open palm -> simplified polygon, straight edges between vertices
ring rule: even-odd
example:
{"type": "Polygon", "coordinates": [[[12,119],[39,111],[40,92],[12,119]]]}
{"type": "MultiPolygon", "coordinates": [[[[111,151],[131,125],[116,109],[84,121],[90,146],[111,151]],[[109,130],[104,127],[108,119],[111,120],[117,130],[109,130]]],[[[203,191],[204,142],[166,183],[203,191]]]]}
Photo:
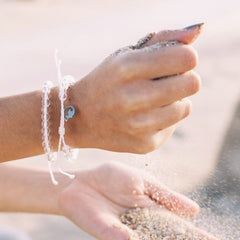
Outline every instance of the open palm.
{"type": "MultiPolygon", "coordinates": [[[[76,173],[76,179],[60,194],[59,204],[61,212],[81,228],[98,239],[101,240],[123,240],[132,239],[133,231],[125,225],[121,223],[119,216],[131,208],[140,207],[140,208],[156,206],[160,208],[164,207],[174,213],[184,217],[194,217],[199,211],[198,205],[184,196],[170,190],[165,186],[161,184],[151,177],[138,170],[121,164],[112,163],[103,165],[95,169],[76,173]]],[[[215,239],[202,232],[206,239],[215,239]]]]}

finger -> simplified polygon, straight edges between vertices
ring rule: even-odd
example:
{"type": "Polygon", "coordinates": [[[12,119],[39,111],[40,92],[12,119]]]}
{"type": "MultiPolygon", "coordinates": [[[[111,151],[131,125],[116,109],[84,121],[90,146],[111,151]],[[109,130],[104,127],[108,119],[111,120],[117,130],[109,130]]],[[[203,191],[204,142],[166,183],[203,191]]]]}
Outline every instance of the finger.
{"type": "Polygon", "coordinates": [[[120,55],[116,58],[112,59],[110,67],[114,72],[113,76],[115,76],[117,81],[124,81],[146,79],[152,79],[175,75],[183,73],[191,70],[196,67],[198,61],[198,57],[196,52],[192,46],[180,44],[173,46],[163,47],[160,43],[146,48],[128,52],[124,54],[120,55]]]}
{"type": "Polygon", "coordinates": [[[183,195],[172,191],[162,184],[151,181],[146,180],[145,183],[145,194],[147,195],[154,201],[158,204],[160,204],[170,211],[180,216],[185,217],[194,217],[199,213],[200,209],[199,205],[190,199],[183,195]]]}
{"type": "Polygon", "coordinates": [[[146,154],[155,150],[162,146],[172,135],[176,128],[176,124],[169,127],[159,131],[154,134],[152,132],[148,133],[144,136],[142,136],[142,140],[137,146],[137,150],[133,151],[136,153],[141,154],[146,154]]]}
{"type": "Polygon", "coordinates": [[[152,37],[147,42],[147,40],[149,37],[144,41],[145,38],[142,39],[138,42],[141,43],[141,42],[144,43],[140,46],[142,47],[146,47],[155,44],[159,42],[168,41],[177,41],[181,42],[185,44],[190,44],[194,42],[199,36],[201,34],[204,23],[200,23],[183,29],[175,30],[169,30],[161,31],[155,34],[152,34],[152,37]]]}
{"type": "Polygon", "coordinates": [[[198,74],[191,72],[183,74],[166,78],[160,80],[152,81],[143,81],[139,84],[129,84],[129,87],[124,89],[124,91],[120,92],[121,96],[126,99],[126,104],[124,104],[126,111],[133,112],[141,110],[148,110],[165,106],[173,103],[187,97],[192,95],[199,91],[201,86],[201,80],[198,74]]]}
{"type": "Polygon", "coordinates": [[[108,206],[110,211],[110,212],[109,212],[104,209],[105,211],[100,211],[101,206],[94,206],[90,205],[85,208],[81,209],[80,213],[78,208],[73,215],[77,215],[78,216],[73,216],[73,221],[85,231],[100,240],[110,240],[114,239],[119,240],[138,240],[134,238],[133,237],[133,231],[121,223],[117,214],[118,213],[114,214],[112,212],[115,208],[112,208],[110,201],[108,206]],[[78,221],[74,221],[74,219],[79,219],[78,221]]]}
{"type": "Polygon", "coordinates": [[[191,110],[191,101],[187,99],[183,99],[182,101],[178,101],[169,105],[160,108],[156,108],[147,112],[142,112],[138,114],[136,114],[133,118],[129,120],[131,128],[128,128],[135,134],[136,134],[144,132],[154,132],[162,130],[171,126],[175,124],[185,118],[190,114],[191,110]]]}
{"type": "Polygon", "coordinates": [[[104,216],[103,224],[104,226],[103,230],[98,235],[98,239],[101,240],[110,240],[114,239],[115,240],[138,240],[138,239],[132,230],[125,225],[120,222],[119,220],[112,217],[109,218],[104,216]]]}

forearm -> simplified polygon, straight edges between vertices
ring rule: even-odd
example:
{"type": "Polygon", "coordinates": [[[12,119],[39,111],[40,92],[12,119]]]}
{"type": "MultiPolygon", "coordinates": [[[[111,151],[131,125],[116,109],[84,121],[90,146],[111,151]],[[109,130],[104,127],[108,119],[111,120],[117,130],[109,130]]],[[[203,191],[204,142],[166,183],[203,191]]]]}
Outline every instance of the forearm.
{"type": "Polygon", "coordinates": [[[70,180],[59,174],[58,179],[61,184],[55,186],[51,183],[49,175],[47,172],[30,170],[10,167],[0,163],[0,211],[5,212],[19,212],[38,213],[55,214],[59,214],[58,203],[58,197],[64,187],[69,184],[70,180]]]}
{"type": "MultiPolygon", "coordinates": [[[[117,52],[104,60],[99,66],[69,89],[65,106],[72,105],[77,109],[73,118],[65,124],[65,143],[72,147],[83,148],[96,148],[119,152],[146,153],[154,150],[162,145],[171,135],[177,123],[189,115],[191,111],[191,103],[185,99],[200,90],[200,77],[191,70],[196,67],[198,60],[195,50],[190,45],[201,33],[202,23],[190,28],[174,31],[164,31],[153,35],[148,45],[127,52],[123,49],[122,55],[117,52]],[[171,38],[184,44],[165,45],[171,38]],[[151,81],[158,78],[162,78],[158,81],[151,81]]],[[[33,156],[43,153],[41,131],[41,90],[31,93],[0,99],[0,162],[33,156]]],[[[60,121],[60,102],[58,98],[58,91],[55,87],[51,92],[50,131],[51,143],[53,150],[57,150],[58,138],[58,129],[60,121]]]]}
{"type": "MultiPolygon", "coordinates": [[[[1,98],[0,101],[0,144],[1,148],[0,155],[0,162],[12,160],[43,154],[42,141],[41,124],[42,90],[28,93],[9,97],[1,98]]],[[[53,88],[50,95],[50,117],[51,143],[54,150],[57,150],[58,138],[58,130],[60,118],[60,102],[58,98],[58,92],[57,88],[53,88]]],[[[68,144],[71,144],[71,135],[67,128],[66,133],[66,137],[68,141],[68,144]]]]}

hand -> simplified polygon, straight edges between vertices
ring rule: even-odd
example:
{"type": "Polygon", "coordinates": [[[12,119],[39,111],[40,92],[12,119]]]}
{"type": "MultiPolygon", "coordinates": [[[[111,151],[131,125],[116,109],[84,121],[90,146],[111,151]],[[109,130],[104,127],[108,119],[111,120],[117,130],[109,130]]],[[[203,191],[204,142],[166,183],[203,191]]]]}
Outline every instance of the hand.
{"type": "MultiPolygon", "coordinates": [[[[130,208],[141,207],[139,208],[152,207],[158,207],[162,212],[162,206],[176,214],[185,217],[194,217],[199,211],[199,206],[188,198],[172,191],[152,178],[140,171],[136,169],[128,167],[124,165],[111,163],[104,165],[92,170],[81,172],[76,175],[76,179],[60,193],[59,202],[59,213],[65,216],[74,222],[78,226],[95,237],[100,240],[120,240],[129,239],[132,234],[132,230],[120,222],[119,216],[130,208]]],[[[194,231],[201,233],[205,240],[216,239],[195,228],[194,231]]],[[[181,218],[179,221],[185,223],[181,218]]]]}
{"type": "Polygon", "coordinates": [[[152,151],[160,146],[170,137],[174,130],[176,123],[189,115],[191,111],[191,106],[190,101],[185,98],[197,92],[200,88],[200,79],[195,73],[191,71],[197,64],[197,55],[195,51],[189,44],[195,40],[200,33],[201,25],[199,25],[188,30],[166,31],[160,32],[156,34],[147,42],[138,49],[125,52],[119,55],[114,54],[109,57],[99,66],[92,72],[74,85],[70,92],[70,104],[77,106],[76,116],[68,123],[71,130],[72,147],[76,147],[97,148],[121,152],[144,153],[152,151]],[[158,42],[176,40],[183,43],[179,45],[161,48],[150,47],[158,42]],[[151,80],[156,78],[162,78],[159,80],[151,80]]]}

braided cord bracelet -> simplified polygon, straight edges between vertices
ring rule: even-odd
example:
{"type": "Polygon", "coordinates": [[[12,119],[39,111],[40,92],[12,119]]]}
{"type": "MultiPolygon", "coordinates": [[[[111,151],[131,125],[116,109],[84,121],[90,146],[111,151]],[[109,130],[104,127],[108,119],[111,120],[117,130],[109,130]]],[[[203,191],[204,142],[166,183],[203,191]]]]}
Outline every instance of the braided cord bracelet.
{"type": "Polygon", "coordinates": [[[75,81],[73,77],[69,75],[62,77],[60,66],[61,66],[61,62],[57,56],[57,50],[55,56],[57,71],[59,87],[59,97],[61,109],[60,110],[60,123],[58,131],[59,135],[59,141],[58,145],[57,156],[52,150],[50,139],[50,124],[49,119],[50,119],[49,115],[50,103],[49,98],[53,84],[51,81],[46,81],[43,86],[42,93],[42,112],[41,116],[42,120],[42,141],[43,139],[42,145],[47,157],[49,170],[51,179],[54,185],[58,185],[58,181],[55,179],[53,171],[53,163],[56,162],[58,171],[64,175],[68,176],[71,180],[76,176],[63,171],[60,165],[62,158],[62,151],[64,158],[71,162],[74,158],[74,153],[72,149],[65,142],[64,136],[65,134],[65,129],[64,122],[67,121],[74,116],[75,112],[75,108],[71,105],[64,108],[64,103],[67,97],[67,90],[75,81]]]}
{"type": "Polygon", "coordinates": [[[56,64],[58,76],[59,90],[59,98],[61,105],[60,125],[59,128],[59,140],[57,158],[58,168],[59,172],[60,172],[65,175],[72,179],[75,177],[73,174],[70,174],[62,170],[60,165],[61,159],[61,150],[62,148],[65,157],[71,162],[72,156],[71,148],[65,143],[64,134],[65,136],[65,131],[64,122],[69,120],[69,114],[65,116],[65,110],[71,107],[72,111],[69,110],[71,114],[72,118],[75,112],[75,108],[73,106],[69,106],[65,108],[64,107],[64,103],[67,97],[67,90],[75,81],[73,77],[69,75],[65,76],[62,77],[61,68],[61,60],[59,60],[57,55],[57,51],[56,50],[55,57],[56,64]]]}

